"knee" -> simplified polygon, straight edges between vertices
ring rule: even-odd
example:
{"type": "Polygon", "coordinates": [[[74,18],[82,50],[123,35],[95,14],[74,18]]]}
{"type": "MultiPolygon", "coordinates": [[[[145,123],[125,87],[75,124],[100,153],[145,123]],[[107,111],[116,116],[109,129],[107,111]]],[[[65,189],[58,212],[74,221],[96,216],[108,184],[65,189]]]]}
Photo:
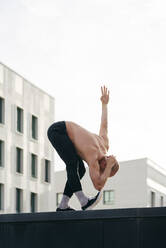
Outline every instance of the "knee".
{"type": "Polygon", "coordinates": [[[70,184],[72,184],[78,180],[76,179],[80,177],[78,177],[77,169],[73,167],[71,169],[67,169],[67,178],[70,184]]]}

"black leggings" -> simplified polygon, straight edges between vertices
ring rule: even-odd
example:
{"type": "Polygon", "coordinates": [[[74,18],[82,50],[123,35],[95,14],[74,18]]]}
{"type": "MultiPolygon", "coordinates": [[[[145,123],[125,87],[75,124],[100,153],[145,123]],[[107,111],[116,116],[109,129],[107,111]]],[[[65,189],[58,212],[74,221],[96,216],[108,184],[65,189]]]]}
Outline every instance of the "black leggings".
{"type": "Polygon", "coordinates": [[[65,121],[61,121],[59,122],[53,123],[48,129],[47,133],[48,137],[49,140],[59,155],[66,165],[67,176],[67,180],[64,191],[64,194],[70,197],[74,194],[72,193],[82,190],[80,180],[84,175],[86,170],[83,162],[79,155],[78,155],[74,146],[67,133],[65,121]]]}

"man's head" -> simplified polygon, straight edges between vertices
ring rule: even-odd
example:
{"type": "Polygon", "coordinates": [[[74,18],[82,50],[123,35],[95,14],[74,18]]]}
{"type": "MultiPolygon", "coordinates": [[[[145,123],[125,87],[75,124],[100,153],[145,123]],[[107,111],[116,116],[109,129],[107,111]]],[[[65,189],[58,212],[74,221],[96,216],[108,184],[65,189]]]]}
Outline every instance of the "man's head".
{"type": "Polygon", "coordinates": [[[110,177],[114,176],[117,171],[118,171],[119,167],[119,165],[117,161],[114,156],[110,155],[111,156],[104,156],[100,161],[99,159],[100,171],[101,175],[104,171],[108,163],[112,163],[113,165],[111,172],[109,177],[110,177]]]}

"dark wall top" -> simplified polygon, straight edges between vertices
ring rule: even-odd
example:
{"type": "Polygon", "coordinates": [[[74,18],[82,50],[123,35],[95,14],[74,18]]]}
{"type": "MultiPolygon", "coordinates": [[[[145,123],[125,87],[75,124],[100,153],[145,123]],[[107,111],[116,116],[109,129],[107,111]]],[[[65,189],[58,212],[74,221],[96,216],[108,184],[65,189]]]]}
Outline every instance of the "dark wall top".
{"type": "Polygon", "coordinates": [[[31,247],[50,248],[54,247],[69,248],[81,248],[85,247],[92,248],[118,248],[116,247],[125,248],[141,248],[166,247],[166,237],[165,233],[166,221],[166,208],[161,208],[118,209],[108,210],[75,211],[71,212],[52,212],[40,213],[4,214],[0,215],[0,248],[25,248],[31,247]]]}

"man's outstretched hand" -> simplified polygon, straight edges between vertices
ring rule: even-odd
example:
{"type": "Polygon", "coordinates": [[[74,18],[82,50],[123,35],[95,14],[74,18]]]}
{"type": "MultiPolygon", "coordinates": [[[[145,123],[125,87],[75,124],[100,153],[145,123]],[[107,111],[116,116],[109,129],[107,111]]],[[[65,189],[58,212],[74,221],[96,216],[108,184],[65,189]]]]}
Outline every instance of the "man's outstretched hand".
{"type": "Polygon", "coordinates": [[[102,95],[100,99],[103,105],[104,104],[108,104],[109,100],[109,91],[104,85],[102,88],[101,86],[101,91],[102,95]]]}

